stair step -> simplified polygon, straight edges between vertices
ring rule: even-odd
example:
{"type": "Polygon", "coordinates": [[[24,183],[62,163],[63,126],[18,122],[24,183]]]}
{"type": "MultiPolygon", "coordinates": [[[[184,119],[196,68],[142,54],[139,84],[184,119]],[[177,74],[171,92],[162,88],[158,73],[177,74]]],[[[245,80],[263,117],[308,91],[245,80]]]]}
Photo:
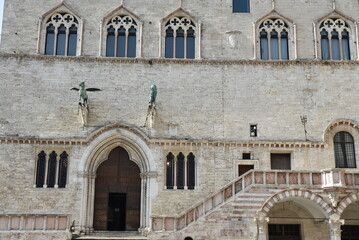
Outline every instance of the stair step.
{"type": "Polygon", "coordinates": [[[132,232],[120,232],[110,231],[112,232],[106,231],[102,231],[100,232],[95,232],[88,235],[82,236],[75,238],[77,240],[147,240],[148,238],[144,236],[140,235],[140,233],[136,231],[132,232]]]}

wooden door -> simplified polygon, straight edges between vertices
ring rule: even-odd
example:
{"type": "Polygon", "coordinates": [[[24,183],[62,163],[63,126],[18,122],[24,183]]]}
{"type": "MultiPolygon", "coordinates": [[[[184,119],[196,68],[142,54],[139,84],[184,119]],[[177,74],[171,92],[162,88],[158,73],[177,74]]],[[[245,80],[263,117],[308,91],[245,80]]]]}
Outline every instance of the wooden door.
{"type": "Polygon", "coordinates": [[[98,167],[95,188],[94,230],[124,231],[137,231],[140,226],[140,210],[141,188],[140,170],[134,162],[130,160],[127,152],[122,147],[117,147],[109,153],[109,158],[98,167]]]}

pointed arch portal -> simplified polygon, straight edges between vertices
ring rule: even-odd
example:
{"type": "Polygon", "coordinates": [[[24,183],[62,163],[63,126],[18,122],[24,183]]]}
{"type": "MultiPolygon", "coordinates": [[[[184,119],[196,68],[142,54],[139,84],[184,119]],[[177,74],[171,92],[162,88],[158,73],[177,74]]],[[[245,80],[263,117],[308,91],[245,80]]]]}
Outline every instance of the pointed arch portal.
{"type": "Polygon", "coordinates": [[[81,159],[78,173],[79,177],[83,179],[81,217],[79,222],[81,231],[87,233],[97,230],[134,231],[147,232],[150,227],[149,223],[151,196],[157,195],[157,186],[156,181],[157,173],[155,170],[154,158],[146,142],[145,136],[138,132],[123,128],[120,126],[111,126],[106,129],[101,130],[91,138],[90,142],[81,159]]]}

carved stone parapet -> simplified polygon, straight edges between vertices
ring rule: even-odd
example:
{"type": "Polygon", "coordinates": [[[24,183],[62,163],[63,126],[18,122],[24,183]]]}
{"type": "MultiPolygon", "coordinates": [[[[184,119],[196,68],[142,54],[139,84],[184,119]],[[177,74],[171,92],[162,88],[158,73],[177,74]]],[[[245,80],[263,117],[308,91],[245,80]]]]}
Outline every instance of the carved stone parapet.
{"type": "Polygon", "coordinates": [[[96,173],[94,172],[77,172],[77,177],[82,178],[92,178],[92,179],[96,178],[96,173]]]}
{"type": "Polygon", "coordinates": [[[143,179],[144,178],[156,178],[158,177],[158,173],[156,172],[143,172],[145,173],[140,173],[140,177],[143,179]]]}
{"type": "Polygon", "coordinates": [[[344,174],[346,172],[342,169],[323,169],[325,170],[321,170],[322,174],[322,187],[325,188],[331,188],[344,187],[346,186],[345,181],[344,174]]]}

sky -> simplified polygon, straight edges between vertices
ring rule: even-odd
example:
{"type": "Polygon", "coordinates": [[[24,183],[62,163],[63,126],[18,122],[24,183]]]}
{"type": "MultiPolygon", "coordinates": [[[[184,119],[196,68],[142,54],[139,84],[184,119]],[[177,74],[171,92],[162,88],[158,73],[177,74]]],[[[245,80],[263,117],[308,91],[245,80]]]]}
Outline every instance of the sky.
{"type": "MultiPolygon", "coordinates": [[[[2,24],[3,14],[3,10],[4,0],[0,0],[0,35],[2,31],[2,24]]],[[[1,39],[1,34],[0,36],[0,41],[1,39]]]]}

